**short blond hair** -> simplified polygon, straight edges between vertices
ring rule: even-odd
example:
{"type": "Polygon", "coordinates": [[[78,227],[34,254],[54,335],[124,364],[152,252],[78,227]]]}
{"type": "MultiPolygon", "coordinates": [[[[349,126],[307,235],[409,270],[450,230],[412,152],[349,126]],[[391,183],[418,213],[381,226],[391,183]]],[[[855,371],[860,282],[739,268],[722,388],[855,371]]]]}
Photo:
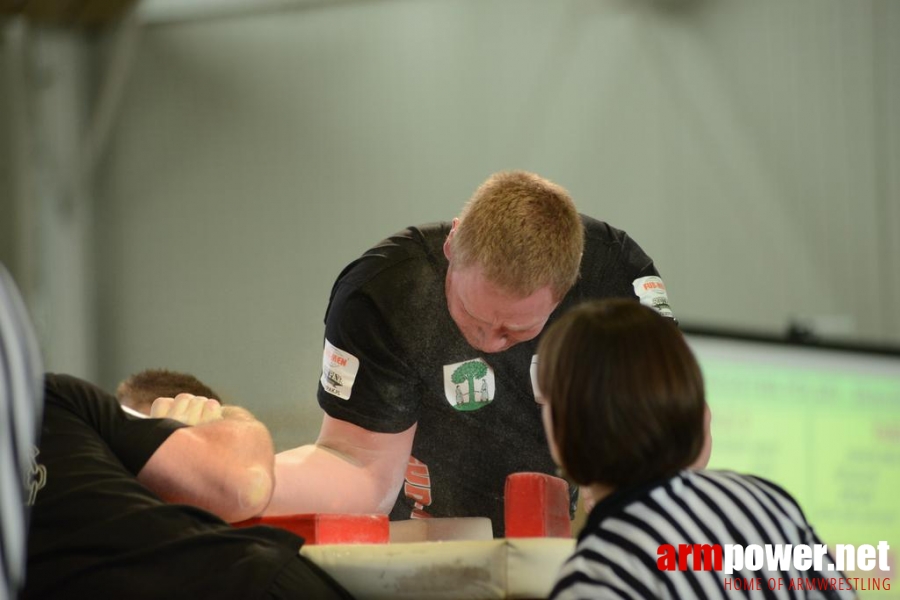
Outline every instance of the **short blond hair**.
{"type": "Polygon", "coordinates": [[[451,268],[464,268],[478,264],[483,270],[486,278],[510,293],[526,297],[548,284],[558,299],[565,295],[578,278],[584,239],[583,225],[573,201],[564,188],[535,174],[523,171],[509,171],[494,174],[477,189],[460,214],[457,229],[450,242],[452,260],[451,268]]]}

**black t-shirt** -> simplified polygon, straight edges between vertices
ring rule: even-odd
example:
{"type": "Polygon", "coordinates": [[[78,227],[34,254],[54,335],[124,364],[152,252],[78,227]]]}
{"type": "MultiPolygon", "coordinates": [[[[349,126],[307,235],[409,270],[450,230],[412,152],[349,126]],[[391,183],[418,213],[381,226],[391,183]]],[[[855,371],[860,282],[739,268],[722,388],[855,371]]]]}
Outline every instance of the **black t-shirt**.
{"type": "MultiPolygon", "coordinates": [[[[492,355],[473,349],[458,330],[447,309],[444,285],[448,264],[441,248],[451,228],[448,222],[408,228],[380,243],[344,269],[333,288],[327,313],[322,376],[318,391],[318,403],[331,416],[377,432],[398,433],[418,423],[404,486],[399,495],[390,518],[487,516],[492,520],[495,536],[503,536],[503,490],[508,474],[525,471],[554,474],[556,470],[549,453],[534,392],[534,368],[538,338],[492,355]]],[[[634,297],[671,316],[662,282],[650,258],[623,231],[584,216],[585,245],[580,278],[548,321],[552,322],[569,307],[589,298],[634,297]]]]}
{"type": "Polygon", "coordinates": [[[142,419],[126,415],[112,396],[85,382],[69,376],[46,375],[45,404],[40,449],[36,451],[31,483],[32,518],[28,546],[28,560],[25,598],[259,598],[281,568],[297,555],[303,540],[287,531],[268,527],[234,528],[210,513],[190,506],[167,504],[142,485],[135,476],[167,437],[184,425],[168,419],[142,419]]]}

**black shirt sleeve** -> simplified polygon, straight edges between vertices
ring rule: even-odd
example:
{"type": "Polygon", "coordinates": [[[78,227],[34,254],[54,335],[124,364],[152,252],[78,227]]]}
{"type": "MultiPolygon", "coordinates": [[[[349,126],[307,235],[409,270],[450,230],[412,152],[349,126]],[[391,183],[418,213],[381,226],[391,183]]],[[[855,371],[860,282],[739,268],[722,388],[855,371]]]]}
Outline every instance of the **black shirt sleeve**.
{"type": "Polygon", "coordinates": [[[361,292],[338,289],[328,310],[322,375],[318,389],[318,400],[321,407],[332,417],[347,421],[373,431],[385,433],[398,433],[411,427],[418,419],[419,396],[417,379],[402,355],[389,327],[372,300],[361,292]]]}
{"type": "Polygon", "coordinates": [[[101,389],[87,382],[68,375],[46,374],[45,379],[45,396],[47,405],[54,404],[66,409],[82,420],[98,434],[127,469],[136,475],[167,438],[178,429],[188,426],[174,420],[133,417],[124,412],[116,399],[101,389]]]}
{"type": "Polygon", "coordinates": [[[585,226],[585,246],[580,277],[576,287],[578,291],[576,295],[582,299],[613,297],[633,298],[654,309],[664,316],[674,318],[669,302],[665,285],[653,261],[628,234],[605,223],[582,215],[585,226]]]}

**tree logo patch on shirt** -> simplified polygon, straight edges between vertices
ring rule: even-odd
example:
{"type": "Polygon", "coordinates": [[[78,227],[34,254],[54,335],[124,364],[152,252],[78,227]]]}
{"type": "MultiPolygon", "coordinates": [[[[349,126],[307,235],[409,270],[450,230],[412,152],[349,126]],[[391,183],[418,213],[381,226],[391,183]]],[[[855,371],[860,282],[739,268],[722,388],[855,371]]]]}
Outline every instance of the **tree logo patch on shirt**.
{"type": "Polygon", "coordinates": [[[322,373],[320,381],[325,391],[332,395],[345,400],[349,399],[352,391],[352,387],[359,369],[359,359],[351,354],[334,346],[326,338],[323,354],[323,360],[322,373]]]}
{"type": "Polygon", "coordinates": [[[493,401],[495,390],[495,378],[493,369],[486,363],[479,358],[443,366],[445,396],[452,407],[459,411],[472,411],[480,409],[493,401]]]}

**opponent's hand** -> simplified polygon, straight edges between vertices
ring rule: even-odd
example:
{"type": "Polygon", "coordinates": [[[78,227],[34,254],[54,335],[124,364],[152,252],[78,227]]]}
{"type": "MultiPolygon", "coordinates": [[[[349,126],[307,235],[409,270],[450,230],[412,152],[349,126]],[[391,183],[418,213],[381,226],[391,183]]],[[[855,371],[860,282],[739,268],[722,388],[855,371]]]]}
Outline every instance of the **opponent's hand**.
{"type": "Polygon", "coordinates": [[[218,400],[184,393],[172,398],[158,397],[151,406],[151,418],[168,418],[177,420],[188,425],[197,425],[222,419],[222,408],[218,400]]]}

